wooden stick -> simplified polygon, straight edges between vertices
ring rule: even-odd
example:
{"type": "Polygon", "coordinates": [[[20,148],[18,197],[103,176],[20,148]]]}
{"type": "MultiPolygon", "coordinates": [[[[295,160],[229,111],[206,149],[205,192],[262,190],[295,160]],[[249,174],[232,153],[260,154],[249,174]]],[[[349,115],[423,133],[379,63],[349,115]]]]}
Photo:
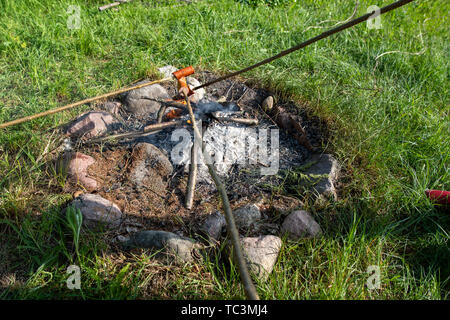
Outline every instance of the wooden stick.
{"type": "Polygon", "coordinates": [[[165,81],[171,80],[173,78],[166,78],[154,81],[127,88],[123,88],[112,92],[90,98],[79,101],[75,103],[70,104],[57,108],[39,113],[14,120],[6,123],[0,124],[0,129],[17,124],[32,120],[38,118],[56,113],[79,106],[85,104],[95,101],[108,98],[119,94],[151,85],[165,81]]]}
{"type": "Polygon", "coordinates": [[[210,155],[206,152],[206,144],[202,141],[202,136],[196,124],[194,115],[188,96],[184,92],[184,95],[189,113],[192,123],[194,133],[202,144],[202,149],[206,165],[207,165],[209,172],[220,194],[225,213],[225,217],[227,222],[227,226],[229,235],[234,248],[234,252],[238,266],[242,283],[243,283],[245,293],[248,299],[253,300],[260,300],[250,276],[241,246],[239,236],[226,191],[225,187],[216,172],[210,155]]]}
{"type": "Polygon", "coordinates": [[[191,149],[190,165],[189,169],[188,184],[187,188],[185,204],[187,209],[192,209],[196,184],[197,174],[197,159],[198,143],[194,137],[194,140],[191,149]]]}
{"type": "Polygon", "coordinates": [[[113,3],[112,3],[102,6],[98,8],[100,10],[98,11],[103,11],[113,7],[117,6],[121,4],[120,2],[115,2],[113,3]]]}
{"type": "Polygon", "coordinates": [[[91,140],[87,141],[87,143],[94,143],[112,139],[121,138],[128,138],[137,137],[146,134],[158,131],[175,126],[181,125],[184,121],[180,120],[176,121],[174,121],[154,124],[146,126],[142,131],[129,132],[113,135],[106,136],[91,140]]]}
{"type": "Polygon", "coordinates": [[[225,117],[216,117],[217,120],[222,121],[227,121],[232,122],[249,125],[258,125],[258,123],[259,123],[257,119],[236,118],[234,117],[229,118],[225,117]]]}
{"type": "Polygon", "coordinates": [[[167,107],[165,106],[167,105],[161,105],[161,106],[158,112],[157,119],[157,123],[161,123],[165,112],[167,107]]]}
{"type": "Polygon", "coordinates": [[[118,0],[118,1],[102,6],[98,8],[100,10],[98,11],[103,11],[113,7],[121,5],[123,3],[131,2],[133,0],[118,0]]]}

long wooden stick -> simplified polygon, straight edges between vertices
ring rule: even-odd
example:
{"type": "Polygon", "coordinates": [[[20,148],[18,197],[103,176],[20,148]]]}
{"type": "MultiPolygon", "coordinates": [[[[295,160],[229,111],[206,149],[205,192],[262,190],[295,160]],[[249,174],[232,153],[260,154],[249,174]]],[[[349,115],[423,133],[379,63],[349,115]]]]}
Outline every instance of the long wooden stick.
{"type": "Polygon", "coordinates": [[[227,122],[225,121],[249,125],[258,125],[258,119],[253,119],[239,118],[233,117],[229,118],[225,117],[216,117],[217,120],[227,122]]]}
{"type": "Polygon", "coordinates": [[[186,193],[186,197],[185,204],[187,209],[192,209],[196,184],[197,176],[197,155],[198,149],[196,140],[195,137],[191,149],[190,165],[189,169],[188,184],[186,193]]]}
{"type": "Polygon", "coordinates": [[[121,138],[128,138],[137,137],[146,134],[158,131],[175,126],[181,125],[184,121],[180,120],[176,121],[175,121],[160,123],[158,123],[146,126],[142,131],[138,131],[122,133],[118,134],[101,137],[87,141],[87,143],[95,143],[100,142],[106,140],[121,138]]]}
{"type": "Polygon", "coordinates": [[[253,300],[259,300],[259,298],[249,272],[243,253],[240,242],[239,234],[235,222],[225,187],[216,172],[210,156],[205,150],[206,145],[203,141],[202,136],[196,124],[195,117],[187,94],[184,94],[187,106],[192,123],[194,134],[198,140],[202,142],[202,149],[206,164],[210,174],[220,194],[224,209],[227,223],[228,232],[232,242],[236,259],[238,266],[242,283],[243,283],[245,293],[248,299],[253,300]]]}
{"type": "Polygon", "coordinates": [[[95,101],[108,98],[119,94],[151,85],[162,82],[171,80],[173,78],[166,78],[158,80],[142,84],[127,88],[123,88],[112,92],[90,98],[79,101],[75,103],[69,104],[64,106],[25,117],[8,122],[0,124],[0,129],[1,129],[17,124],[32,120],[38,118],[56,113],[79,106],[85,104],[95,101]]]}

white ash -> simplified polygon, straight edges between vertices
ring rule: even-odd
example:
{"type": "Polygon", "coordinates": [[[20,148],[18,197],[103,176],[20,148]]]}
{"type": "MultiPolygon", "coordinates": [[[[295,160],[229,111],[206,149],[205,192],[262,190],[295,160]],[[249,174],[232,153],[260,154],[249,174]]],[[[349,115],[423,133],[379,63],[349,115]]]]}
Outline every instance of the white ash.
{"type": "MultiPolygon", "coordinates": [[[[266,136],[262,135],[263,129],[270,129],[267,124],[261,125],[256,128],[249,127],[242,124],[213,122],[203,133],[203,138],[206,144],[206,149],[212,160],[218,174],[223,177],[229,176],[232,172],[235,165],[239,170],[246,168],[259,169],[268,169],[274,162],[279,160],[281,169],[291,166],[294,162],[297,166],[301,162],[303,157],[284,143],[280,139],[279,154],[284,155],[277,160],[276,157],[270,157],[277,154],[271,148],[270,140],[271,130],[266,130],[266,136]],[[269,156],[265,159],[258,154],[258,143],[261,138],[266,138],[266,144],[264,152],[269,156]]],[[[171,160],[174,165],[180,165],[184,166],[184,172],[189,172],[190,156],[190,151],[193,143],[192,140],[193,135],[192,130],[185,128],[174,130],[160,132],[156,134],[141,138],[148,142],[153,144],[162,149],[166,150],[171,156],[171,160]]],[[[199,165],[197,178],[198,182],[213,183],[208,171],[203,155],[199,148],[199,154],[198,159],[199,165]]],[[[273,168],[278,169],[278,163],[273,168]]]]}
{"type": "MultiPolygon", "coordinates": [[[[306,156],[295,140],[281,130],[278,133],[278,126],[259,116],[259,124],[253,127],[238,123],[211,121],[203,132],[203,138],[206,144],[206,148],[212,159],[218,174],[223,177],[230,177],[235,169],[239,170],[247,169],[260,175],[265,170],[267,175],[274,178],[279,169],[285,169],[302,164],[306,156]],[[274,144],[275,150],[272,150],[272,133],[276,139],[275,130],[279,137],[279,145],[274,144]],[[258,144],[262,145],[261,156],[259,153],[258,144]]],[[[138,138],[136,142],[148,142],[167,152],[173,165],[183,165],[185,174],[189,171],[190,153],[193,137],[192,127],[187,126],[173,129],[161,131],[157,133],[138,138]]],[[[207,108],[199,113],[200,120],[205,112],[213,112],[217,116],[222,117],[233,116],[237,117],[250,118],[242,113],[234,103],[223,106],[214,101],[204,99],[196,105],[207,108]],[[223,109],[219,111],[215,110],[219,105],[223,109]]],[[[197,181],[212,185],[212,181],[200,150],[198,160],[199,164],[197,181]]],[[[188,114],[182,118],[188,120],[188,114]]]]}

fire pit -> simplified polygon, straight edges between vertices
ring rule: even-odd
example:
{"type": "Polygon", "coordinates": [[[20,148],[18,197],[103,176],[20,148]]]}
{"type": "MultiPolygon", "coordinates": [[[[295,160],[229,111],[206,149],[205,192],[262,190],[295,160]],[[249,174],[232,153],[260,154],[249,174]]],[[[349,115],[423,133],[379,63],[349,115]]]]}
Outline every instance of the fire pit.
{"type": "MultiPolygon", "coordinates": [[[[218,212],[222,206],[215,186],[210,177],[200,147],[197,154],[198,162],[197,182],[192,209],[188,209],[185,204],[192,147],[194,138],[189,116],[183,105],[170,99],[178,94],[174,83],[166,83],[132,91],[113,100],[99,104],[97,110],[80,116],[65,128],[69,138],[62,167],[67,169],[68,179],[63,191],[74,193],[80,200],[76,204],[92,212],[97,210],[100,215],[84,215],[87,219],[108,224],[122,240],[140,230],[161,230],[182,236],[190,236],[203,233],[220,240],[224,220],[218,212]],[[127,137],[129,131],[139,131],[145,127],[163,125],[159,130],[127,137]],[[106,218],[112,207],[115,213],[113,224],[106,218]],[[119,211],[122,223],[117,224],[119,211]],[[120,139],[105,139],[117,135],[120,139]],[[98,210],[99,206],[105,206],[105,211],[98,210]]],[[[272,95],[268,91],[238,81],[228,80],[216,83],[192,96],[192,104],[206,147],[218,174],[225,183],[232,208],[236,210],[236,220],[242,234],[247,236],[280,235],[282,217],[303,206],[299,199],[274,192],[277,187],[283,184],[289,171],[302,169],[306,177],[310,173],[320,177],[318,183],[324,188],[318,193],[329,193],[338,167],[334,159],[325,158],[329,176],[320,178],[323,157],[317,153],[326,133],[324,123],[315,117],[307,117],[302,108],[289,101],[273,101],[272,95]]],[[[212,73],[204,71],[196,74],[197,79],[187,78],[188,84],[195,86],[214,77],[212,73]]],[[[320,227],[314,225],[312,233],[320,233],[320,227]]]]}

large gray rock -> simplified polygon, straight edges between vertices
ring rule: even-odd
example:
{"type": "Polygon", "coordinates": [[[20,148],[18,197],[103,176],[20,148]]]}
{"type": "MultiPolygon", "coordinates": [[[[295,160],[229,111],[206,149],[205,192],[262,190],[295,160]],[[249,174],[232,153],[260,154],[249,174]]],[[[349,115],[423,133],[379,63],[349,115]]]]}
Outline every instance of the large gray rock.
{"type": "Polygon", "coordinates": [[[97,181],[88,175],[87,170],[89,166],[95,163],[95,160],[91,157],[87,155],[83,154],[79,152],[69,152],[64,155],[68,160],[67,167],[66,169],[68,174],[69,179],[78,185],[78,184],[90,191],[97,189],[97,181]]]}
{"type": "Polygon", "coordinates": [[[124,243],[124,246],[128,248],[136,247],[141,248],[146,248],[159,250],[163,250],[170,255],[173,255],[177,258],[181,259],[181,261],[190,262],[194,261],[198,254],[196,251],[199,247],[194,240],[169,232],[153,230],[148,230],[135,233],[131,235],[129,240],[124,243]]]}
{"type": "Polygon", "coordinates": [[[83,225],[90,227],[96,227],[102,225],[110,228],[117,227],[121,224],[123,218],[122,213],[118,206],[109,200],[105,199],[98,195],[94,194],[84,194],[72,201],[71,205],[74,207],[79,209],[83,215],[83,225]]]}
{"type": "Polygon", "coordinates": [[[163,187],[164,183],[162,178],[170,175],[173,171],[173,167],[167,156],[157,147],[149,143],[139,143],[134,147],[132,155],[132,164],[130,170],[130,179],[138,186],[158,184],[158,188],[163,187]]]}
{"type": "Polygon", "coordinates": [[[235,219],[236,225],[240,228],[248,228],[253,225],[261,219],[261,213],[259,207],[255,204],[250,204],[237,209],[233,211],[233,214],[235,219]]]}
{"type": "Polygon", "coordinates": [[[202,226],[201,225],[200,231],[206,235],[210,239],[216,240],[217,241],[220,237],[224,228],[226,227],[226,220],[224,216],[219,212],[214,212],[213,214],[209,215],[202,226]]]}
{"type": "MultiPolygon", "coordinates": [[[[154,84],[142,88],[130,91],[126,94],[125,98],[126,110],[134,115],[139,118],[148,116],[152,118],[156,119],[159,110],[161,106],[161,103],[157,101],[163,101],[169,98],[169,94],[165,88],[158,84],[154,84]]],[[[141,81],[135,85],[142,84],[149,81],[141,81]]]]}
{"type": "Polygon", "coordinates": [[[304,174],[308,176],[304,184],[315,191],[320,195],[331,196],[337,199],[337,195],[336,191],[335,186],[340,170],[340,166],[336,159],[332,155],[328,154],[321,155],[314,155],[309,162],[313,164],[306,170],[305,170],[304,174]]]}
{"type": "Polygon", "coordinates": [[[80,116],[72,123],[69,126],[66,130],[66,134],[70,136],[76,137],[80,137],[84,139],[89,139],[103,134],[109,130],[112,130],[118,127],[120,124],[112,115],[106,112],[102,111],[93,111],[85,113],[80,116]]]}
{"type": "Polygon", "coordinates": [[[164,78],[168,78],[173,77],[172,73],[178,70],[177,69],[177,68],[173,66],[169,65],[168,65],[158,68],[158,70],[164,78]]]}
{"type": "Polygon", "coordinates": [[[282,240],[278,237],[271,235],[265,235],[267,236],[241,238],[241,241],[243,252],[249,267],[250,272],[265,281],[272,271],[275,264],[282,245],[282,240]]]}
{"type": "Polygon", "coordinates": [[[281,228],[281,233],[287,233],[290,238],[294,240],[305,238],[319,237],[323,233],[319,225],[312,217],[307,211],[302,210],[298,210],[291,213],[284,221],[281,228]]]}

